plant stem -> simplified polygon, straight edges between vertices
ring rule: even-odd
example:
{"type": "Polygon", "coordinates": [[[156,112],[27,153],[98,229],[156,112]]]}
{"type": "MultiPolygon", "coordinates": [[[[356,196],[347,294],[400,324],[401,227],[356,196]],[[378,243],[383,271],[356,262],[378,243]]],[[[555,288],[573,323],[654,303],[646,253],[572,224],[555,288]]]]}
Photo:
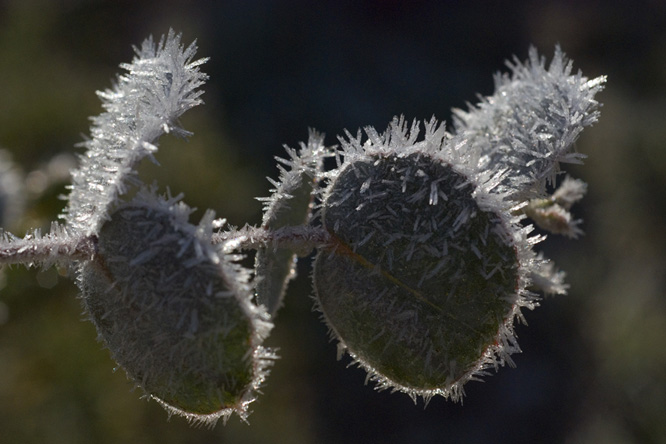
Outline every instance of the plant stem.
{"type": "Polygon", "coordinates": [[[47,267],[57,262],[67,262],[75,260],[82,260],[90,258],[96,252],[97,237],[92,235],[71,235],[64,232],[57,234],[49,234],[42,237],[31,234],[22,239],[6,236],[5,240],[0,240],[0,264],[22,264],[28,266],[41,264],[47,267]]]}
{"type": "Polygon", "coordinates": [[[236,250],[256,249],[262,247],[272,246],[275,248],[282,248],[291,250],[300,256],[306,256],[315,248],[328,244],[330,241],[330,235],[323,227],[304,226],[294,226],[284,227],[273,230],[267,230],[261,227],[247,226],[239,230],[235,230],[228,232],[222,232],[214,233],[212,240],[214,244],[223,244],[224,251],[229,253],[236,250]]]}

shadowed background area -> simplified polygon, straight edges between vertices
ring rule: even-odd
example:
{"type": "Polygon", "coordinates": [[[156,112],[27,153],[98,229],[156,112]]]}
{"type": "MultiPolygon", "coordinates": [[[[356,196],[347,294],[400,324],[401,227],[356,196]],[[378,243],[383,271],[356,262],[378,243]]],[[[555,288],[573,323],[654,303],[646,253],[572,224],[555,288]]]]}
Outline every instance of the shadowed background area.
{"type": "Polygon", "coordinates": [[[666,196],[666,8],[664,1],[548,1],[480,2],[371,0],[353,1],[168,1],[0,0],[0,143],[27,175],[28,201],[24,217],[8,229],[21,236],[28,227],[45,226],[62,210],[66,179],[45,180],[38,171],[57,155],[83,152],[74,146],[88,130],[88,116],[102,112],[94,91],[109,87],[120,63],[132,60],[131,45],[175,28],[187,43],[198,38],[199,55],[212,57],[202,69],[210,75],[202,106],[183,116],[183,126],[195,134],[187,141],[166,137],[157,156],[162,168],[146,165],[142,178],[185,194],[187,203],[202,210],[212,208],[236,226],[261,221],[261,204],[252,198],[269,194],[265,176],[278,177],[273,157],[307,137],[308,126],[327,133],[327,144],[336,143],[335,135],[371,124],[382,131],[394,115],[404,114],[407,119],[450,119],[450,110],[493,92],[492,76],[514,55],[524,61],[531,43],[550,58],[558,42],[588,78],[608,74],[600,122],[584,132],[576,148],[589,156],[585,165],[566,170],[589,183],[589,193],[572,211],[584,220],[585,236],[577,241],[552,236],[539,246],[568,274],[569,296],[545,299],[539,309],[524,314],[529,325],[516,327],[523,353],[514,357],[518,368],[502,368],[497,374],[467,385],[464,405],[434,398],[426,408],[402,394],[376,393],[362,371],[336,359],[336,348],[312,308],[309,259],[299,262],[299,277],[291,286],[268,345],[278,347],[280,355],[247,426],[235,417],[211,430],[190,428],[182,418],[171,418],[154,402],[144,401],[97,341],[93,325],[84,321],[76,285],[60,271],[5,270],[0,295],[0,443],[304,443],[435,443],[484,442],[505,443],[660,443],[666,441],[666,196]]]}

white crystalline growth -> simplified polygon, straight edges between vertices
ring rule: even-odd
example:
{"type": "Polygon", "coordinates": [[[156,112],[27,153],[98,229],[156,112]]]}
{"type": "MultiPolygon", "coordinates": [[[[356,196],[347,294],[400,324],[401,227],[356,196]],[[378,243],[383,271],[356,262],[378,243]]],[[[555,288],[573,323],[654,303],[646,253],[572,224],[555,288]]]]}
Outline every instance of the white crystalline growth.
{"type": "Polygon", "coordinates": [[[83,234],[95,233],[108,215],[109,209],[126,190],[134,177],[136,166],[144,158],[157,151],[156,141],[164,133],[174,133],[184,136],[190,134],[176,125],[177,119],[186,111],[202,103],[200,87],[208,77],[198,69],[207,59],[193,60],[197,48],[194,42],[185,48],[181,43],[181,35],[170,30],[166,37],[162,37],[157,44],[150,38],[146,39],[140,48],[135,48],[136,55],[132,63],[119,65],[128,72],[118,77],[112,89],[97,93],[102,100],[105,111],[92,119],[91,138],[82,144],[88,150],[81,157],[80,167],[72,173],[72,185],[68,204],[63,217],[71,228],[83,234]]]}
{"type": "Polygon", "coordinates": [[[522,63],[516,59],[507,63],[511,74],[496,74],[495,79],[495,92],[492,96],[483,98],[479,104],[470,107],[469,111],[454,110],[455,137],[464,161],[479,169],[507,170],[509,174],[504,184],[519,199],[531,198],[544,195],[547,182],[552,181],[559,169],[559,162],[580,163],[585,156],[574,151],[574,143],[584,128],[596,122],[599,115],[599,104],[593,97],[603,89],[606,77],[602,76],[589,80],[580,73],[572,74],[572,63],[557,46],[551,63],[547,66],[544,58],[539,56],[535,48],[530,49],[528,62],[522,63]]]}

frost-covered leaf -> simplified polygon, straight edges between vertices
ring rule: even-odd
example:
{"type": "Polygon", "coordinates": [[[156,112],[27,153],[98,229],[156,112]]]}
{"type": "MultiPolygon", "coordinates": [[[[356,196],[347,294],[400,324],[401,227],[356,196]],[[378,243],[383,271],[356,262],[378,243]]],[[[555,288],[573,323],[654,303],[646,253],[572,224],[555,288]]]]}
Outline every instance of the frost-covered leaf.
{"type": "Polygon", "coordinates": [[[72,173],[72,187],[64,217],[70,227],[83,233],[95,233],[107,217],[110,209],[127,190],[129,185],[136,183],[135,170],[138,164],[143,158],[151,156],[157,150],[156,141],[163,133],[189,134],[177,126],[177,119],[186,111],[202,102],[200,87],[208,77],[199,71],[199,67],[206,59],[193,60],[196,50],[194,43],[185,48],[181,43],[181,36],[171,31],[156,44],[150,37],[140,48],[135,48],[136,55],[132,63],[120,65],[128,72],[118,77],[114,88],[99,93],[105,112],[92,119],[91,138],[82,144],[88,149],[81,159],[80,167],[72,173]]]}
{"type": "Polygon", "coordinates": [[[530,49],[528,62],[522,63],[516,59],[508,64],[511,74],[496,74],[495,79],[495,93],[467,111],[454,110],[455,137],[460,151],[464,153],[466,162],[479,169],[509,170],[505,183],[519,199],[538,197],[544,195],[547,182],[552,182],[559,169],[559,162],[581,163],[585,156],[574,151],[574,144],[583,129],[597,121],[599,104],[593,97],[603,89],[606,77],[602,76],[589,80],[580,73],[572,74],[572,64],[557,46],[551,63],[546,67],[545,58],[539,57],[535,48],[530,49]]]}
{"type": "Polygon", "coordinates": [[[460,399],[463,384],[487,367],[503,364],[518,348],[512,336],[512,324],[520,306],[533,307],[533,296],[525,290],[527,259],[532,257],[530,241],[500,197],[491,195],[492,186],[461,173],[445,160],[444,151],[449,148],[445,134],[432,122],[426,126],[425,140],[417,141],[417,123],[408,132],[399,119],[382,135],[368,128],[368,141],[364,143],[358,138],[342,142],[345,161],[334,174],[324,196],[321,218],[332,239],[331,247],[320,250],[314,266],[314,284],[319,308],[343,348],[379,382],[379,388],[392,388],[428,399],[435,394],[460,399]]]}
{"type": "Polygon", "coordinates": [[[576,238],[583,233],[580,227],[581,220],[573,220],[570,212],[551,199],[531,199],[524,208],[523,211],[537,226],[553,234],[561,234],[571,238],[576,238]]]}
{"type": "MultiPolygon", "coordinates": [[[[265,202],[262,228],[271,231],[284,227],[305,225],[310,220],[315,183],[322,168],[325,149],[323,142],[323,136],[311,130],[307,144],[301,144],[299,152],[286,147],[289,159],[278,159],[284,166],[279,165],[280,177],[278,182],[273,182],[274,188],[270,197],[261,200],[265,202]]],[[[258,247],[255,262],[255,292],[258,303],[265,306],[270,314],[274,314],[281,304],[288,282],[295,277],[296,253],[292,250],[270,246],[258,247]]]]}
{"type": "Polygon", "coordinates": [[[582,199],[587,191],[587,184],[583,181],[579,179],[574,179],[567,175],[552,197],[555,203],[567,210],[571,208],[572,205],[582,199]]]}
{"type": "Polygon", "coordinates": [[[587,184],[580,180],[573,179],[567,176],[552,196],[545,198],[538,198],[530,199],[522,209],[522,212],[534,221],[537,226],[553,234],[561,234],[571,238],[576,238],[584,233],[579,225],[583,222],[579,219],[574,219],[569,210],[573,204],[582,198],[586,192],[587,188],[587,184]]]}
{"type": "Polygon", "coordinates": [[[257,389],[265,377],[272,355],[260,345],[272,326],[264,310],[253,305],[246,273],[214,249],[210,241],[213,217],[212,212],[206,214],[198,227],[186,222],[191,210],[176,199],[158,198],[143,190],[133,201],[118,208],[100,229],[97,255],[82,266],[79,277],[85,307],[97,329],[101,339],[132,380],[171,411],[198,422],[211,422],[235,412],[245,419],[248,404],[254,400],[257,389]]]}
{"type": "Polygon", "coordinates": [[[539,253],[535,262],[535,267],[532,268],[530,276],[531,287],[538,291],[540,291],[547,295],[565,295],[569,286],[564,283],[565,273],[561,271],[556,270],[553,263],[545,258],[542,253],[539,253]]]}

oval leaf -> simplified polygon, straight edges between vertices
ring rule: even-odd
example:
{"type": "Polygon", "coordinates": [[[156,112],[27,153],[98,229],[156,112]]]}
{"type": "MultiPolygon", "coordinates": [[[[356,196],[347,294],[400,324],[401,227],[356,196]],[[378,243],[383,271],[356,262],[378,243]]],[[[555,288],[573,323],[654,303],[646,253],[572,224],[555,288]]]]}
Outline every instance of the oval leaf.
{"type": "Polygon", "coordinates": [[[151,207],[128,205],[116,211],[100,230],[97,256],[83,266],[80,277],[84,304],[101,337],[117,361],[134,381],[153,397],[185,414],[223,416],[235,411],[244,416],[246,406],[252,399],[252,393],[262,378],[261,348],[258,344],[270,327],[251,304],[249,292],[237,286],[242,280],[195,234],[197,227],[184,223],[171,211],[151,207]]]}
{"type": "Polygon", "coordinates": [[[500,216],[482,211],[474,199],[474,186],[449,165],[427,154],[414,153],[407,156],[374,154],[347,163],[327,190],[322,211],[323,224],[334,240],[332,248],[320,251],[316,259],[314,273],[316,295],[327,322],[351,355],[384,386],[428,397],[435,393],[458,398],[462,384],[477,371],[501,338],[502,327],[513,318],[518,262],[515,249],[509,244],[500,216]]]}

